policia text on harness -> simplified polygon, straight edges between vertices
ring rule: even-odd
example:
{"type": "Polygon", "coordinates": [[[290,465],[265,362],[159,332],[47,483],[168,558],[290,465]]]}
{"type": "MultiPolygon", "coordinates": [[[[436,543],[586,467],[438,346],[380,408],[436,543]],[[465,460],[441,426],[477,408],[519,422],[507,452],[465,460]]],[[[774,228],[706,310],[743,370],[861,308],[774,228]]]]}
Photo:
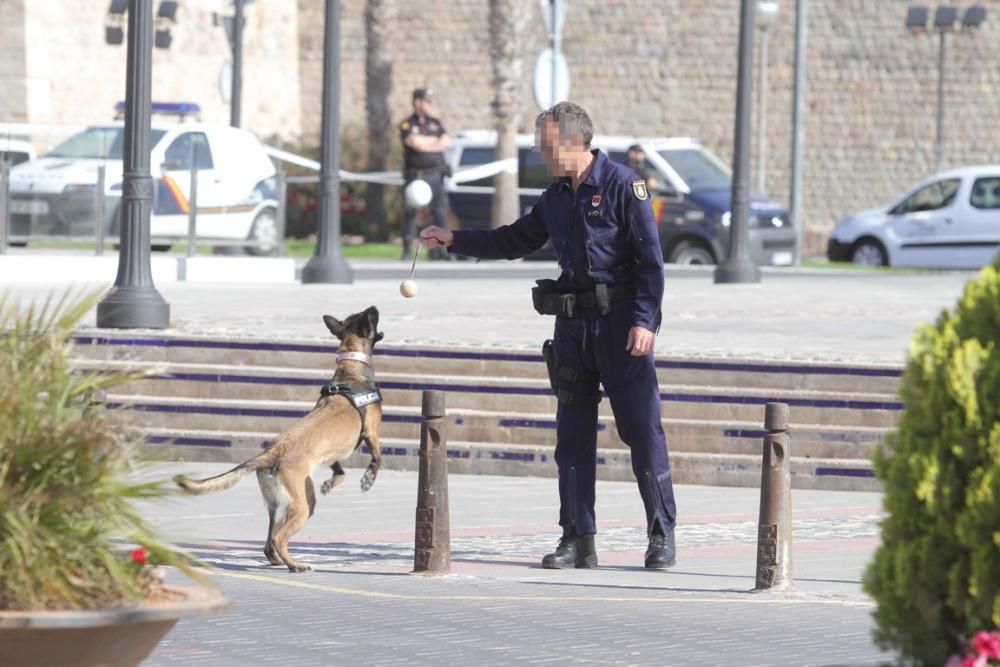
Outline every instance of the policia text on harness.
{"type": "MultiPolygon", "coordinates": [[[[539,314],[570,318],[576,317],[580,309],[597,308],[602,316],[609,314],[611,303],[635,297],[635,288],[631,285],[609,287],[605,284],[597,284],[593,292],[565,293],[560,291],[555,280],[543,279],[536,281],[536,287],[532,288],[532,297],[534,308],[539,314]]],[[[598,387],[599,379],[596,375],[558,364],[554,351],[553,341],[549,339],[544,342],[542,348],[542,355],[546,364],[551,386],[558,400],[563,404],[570,405],[577,403],[600,403],[601,395],[598,387]],[[581,385],[588,387],[589,391],[582,393],[571,392],[559,386],[559,380],[581,385]]]]}

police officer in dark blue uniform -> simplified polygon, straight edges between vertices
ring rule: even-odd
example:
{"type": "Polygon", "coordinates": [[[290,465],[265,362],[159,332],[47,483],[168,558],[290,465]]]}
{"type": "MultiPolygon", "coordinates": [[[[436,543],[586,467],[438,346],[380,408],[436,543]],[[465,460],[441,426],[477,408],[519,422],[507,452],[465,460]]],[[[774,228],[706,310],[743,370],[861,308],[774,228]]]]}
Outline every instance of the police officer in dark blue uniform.
{"type": "Polygon", "coordinates": [[[521,258],[535,251],[550,239],[562,271],[557,281],[540,281],[532,293],[536,311],[556,315],[554,341],[546,341],[543,351],[558,400],[556,459],[559,473],[560,521],[564,533],[555,552],[542,559],[544,568],[595,567],[595,493],[599,382],[610,400],[619,436],[630,447],[632,464],[646,513],[649,542],[644,565],[655,570],[674,565],[676,509],[665,436],[662,428],[659,389],[652,352],[660,320],[664,280],[662,252],[645,182],[629,169],[610,160],[603,152],[589,149],[594,130],[588,114],[578,105],[564,101],[542,113],[535,122],[537,147],[557,181],[548,187],[528,214],[509,225],[493,230],[450,230],[428,226],[420,235],[429,246],[444,246],[455,253],[482,258],[521,258]]]}
{"type": "MultiPolygon", "coordinates": [[[[443,152],[450,146],[451,140],[439,118],[430,115],[433,108],[433,92],[428,88],[417,88],[412,93],[413,113],[399,125],[404,154],[404,186],[417,179],[425,180],[431,188],[432,196],[430,207],[434,224],[441,227],[447,227],[448,200],[444,185],[447,168],[443,152]]],[[[413,244],[417,236],[417,219],[419,210],[407,206],[404,215],[402,234],[402,260],[412,259],[413,244]]],[[[448,253],[439,251],[430,254],[430,259],[451,259],[448,253]]]]}

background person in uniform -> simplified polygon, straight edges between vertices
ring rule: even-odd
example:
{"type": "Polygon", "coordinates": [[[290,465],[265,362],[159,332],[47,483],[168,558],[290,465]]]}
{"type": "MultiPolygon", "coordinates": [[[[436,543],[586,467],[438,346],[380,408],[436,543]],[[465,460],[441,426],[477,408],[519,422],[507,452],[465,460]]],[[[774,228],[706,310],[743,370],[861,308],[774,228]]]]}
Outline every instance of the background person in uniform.
{"type": "Polygon", "coordinates": [[[645,152],[639,144],[634,144],[628,148],[627,153],[630,167],[641,179],[645,180],[647,189],[651,192],[656,191],[658,184],[653,175],[654,173],[648,164],[645,152]]]}
{"type": "MultiPolygon", "coordinates": [[[[430,185],[433,197],[430,206],[434,224],[443,228],[447,228],[448,201],[443,180],[446,174],[446,165],[443,153],[451,144],[451,140],[440,120],[430,114],[433,107],[433,92],[428,88],[416,88],[412,94],[413,114],[399,125],[404,152],[404,186],[414,180],[421,179],[430,185]]],[[[413,243],[417,237],[418,208],[405,207],[402,234],[402,260],[412,259],[413,243]]],[[[451,259],[447,252],[439,250],[429,253],[431,259],[451,259]]]]}
{"type": "Polygon", "coordinates": [[[482,258],[518,259],[536,251],[550,238],[562,271],[557,281],[541,281],[533,296],[538,312],[556,314],[551,375],[558,400],[556,460],[559,474],[560,518],[563,533],[556,551],[543,558],[544,568],[595,567],[598,561],[594,545],[596,457],[599,392],[598,382],[602,383],[610,401],[619,435],[630,448],[632,464],[645,510],[649,542],[645,558],[646,568],[667,568],[675,563],[674,533],[676,510],[665,436],[661,422],[660,396],[653,355],[655,336],[660,324],[664,276],[662,254],[646,185],[634,172],[590,147],[593,131],[591,120],[582,107],[564,101],[542,113],[536,121],[536,144],[550,171],[558,177],[523,218],[494,230],[449,230],[431,225],[420,234],[429,246],[441,245],[456,253],[482,258]]]}

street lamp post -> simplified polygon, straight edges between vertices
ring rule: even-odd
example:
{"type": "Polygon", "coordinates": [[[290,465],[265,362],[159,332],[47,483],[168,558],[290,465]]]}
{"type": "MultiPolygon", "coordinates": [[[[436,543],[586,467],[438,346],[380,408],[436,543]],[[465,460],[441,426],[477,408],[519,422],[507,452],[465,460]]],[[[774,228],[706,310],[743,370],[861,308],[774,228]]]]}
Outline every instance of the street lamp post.
{"type": "Polygon", "coordinates": [[[353,283],[353,276],[351,268],[342,255],[340,244],[341,227],[340,212],[340,181],[339,177],[340,157],[339,131],[340,127],[340,34],[341,0],[325,0],[325,15],[321,141],[320,203],[315,254],[302,269],[302,283],[353,283]]]}
{"type": "Polygon", "coordinates": [[[153,22],[152,0],[129,0],[124,141],[124,166],[121,202],[121,233],[118,271],[114,287],[97,306],[97,326],[104,328],[166,328],[169,320],[169,305],[157,291],[152,280],[150,260],[150,221],[153,183],[150,171],[151,131],[151,97],[153,22]]]}
{"type": "Polygon", "coordinates": [[[232,32],[233,36],[232,51],[233,60],[231,86],[231,113],[230,124],[234,127],[240,127],[241,122],[242,64],[243,31],[244,17],[244,0],[235,0],[235,13],[232,32]]]}
{"type": "Polygon", "coordinates": [[[803,231],[802,201],[803,157],[805,136],[804,127],[804,105],[806,93],[806,74],[808,19],[808,0],[796,0],[796,10],[794,83],[792,125],[792,140],[790,198],[790,216],[795,234],[794,262],[796,266],[800,263],[803,231]]]}
{"type": "Polygon", "coordinates": [[[758,160],[757,189],[759,193],[764,193],[766,185],[767,120],[768,70],[768,45],[770,28],[776,19],[778,8],[778,3],[772,0],[758,0],[755,8],[757,24],[761,34],[759,73],[759,80],[757,93],[759,102],[758,111],[758,160]]]}
{"type": "MultiPolygon", "coordinates": [[[[923,33],[931,29],[939,33],[936,125],[934,155],[934,170],[940,171],[943,161],[944,125],[944,109],[946,37],[947,33],[954,32],[959,21],[959,10],[956,6],[946,5],[938,6],[934,13],[933,23],[929,29],[928,22],[930,14],[927,6],[910,6],[907,12],[906,27],[917,33],[923,33]]],[[[961,31],[970,31],[980,26],[985,19],[986,9],[979,5],[973,5],[966,9],[960,23],[961,31]]]]}
{"type": "Polygon", "coordinates": [[[748,245],[749,176],[751,120],[750,103],[752,92],[752,77],[754,9],[753,0],[741,0],[741,7],[734,145],[731,224],[729,239],[729,251],[726,260],[717,266],[714,275],[714,283],[755,283],[761,280],[760,269],[751,258],[748,245]]]}

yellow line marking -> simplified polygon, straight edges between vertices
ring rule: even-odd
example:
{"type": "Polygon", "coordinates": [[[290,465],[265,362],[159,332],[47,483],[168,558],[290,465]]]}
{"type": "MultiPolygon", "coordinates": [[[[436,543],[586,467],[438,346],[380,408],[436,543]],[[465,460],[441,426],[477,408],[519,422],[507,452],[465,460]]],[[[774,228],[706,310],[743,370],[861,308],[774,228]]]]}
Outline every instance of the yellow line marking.
{"type": "Polygon", "coordinates": [[[369,598],[419,601],[432,600],[436,601],[543,602],[591,602],[700,603],[790,604],[823,604],[853,607],[874,607],[874,602],[828,598],[780,598],[770,597],[766,594],[748,594],[744,597],[704,598],[665,595],[654,597],[595,596],[535,596],[474,595],[406,594],[368,591],[344,587],[257,575],[214,570],[211,574],[221,576],[297,588],[369,598]]]}

